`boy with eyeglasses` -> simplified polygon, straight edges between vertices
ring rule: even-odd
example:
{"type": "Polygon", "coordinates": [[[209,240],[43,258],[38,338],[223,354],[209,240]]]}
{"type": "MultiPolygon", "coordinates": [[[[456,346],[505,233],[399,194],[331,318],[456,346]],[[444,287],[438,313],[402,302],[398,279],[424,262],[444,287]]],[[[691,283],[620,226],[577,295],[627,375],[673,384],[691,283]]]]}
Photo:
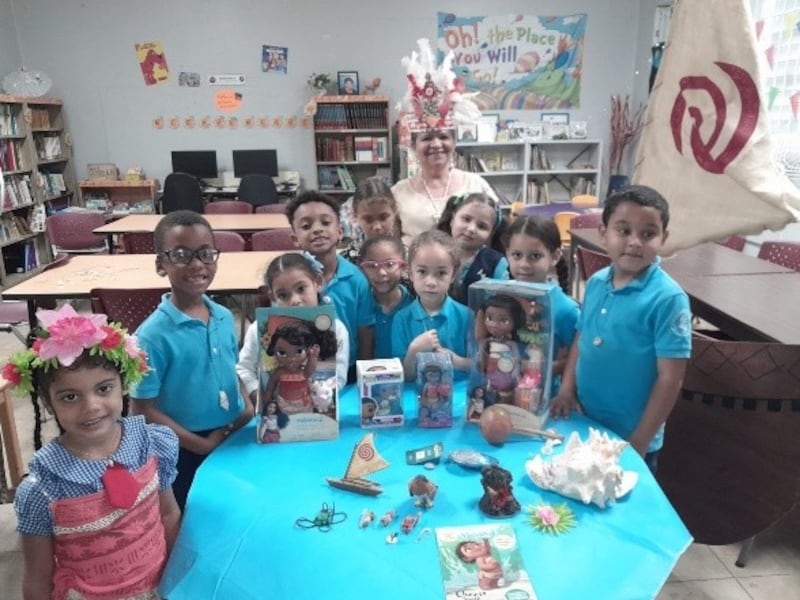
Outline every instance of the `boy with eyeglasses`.
{"type": "Polygon", "coordinates": [[[155,311],[141,324],[136,333],[141,347],[147,352],[150,369],[138,386],[130,391],[132,412],[144,415],[149,422],[167,425],[178,435],[180,446],[177,468],[178,474],[173,486],[176,499],[182,511],[196,471],[206,456],[224,440],[230,432],[248,422],[254,413],[253,405],[241,395],[235,368],[238,358],[238,345],[233,316],[228,309],[212,301],[205,293],[216,274],[219,252],[214,245],[214,237],[209,223],[199,214],[192,211],[175,211],[164,216],[155,228],[156,272],[169,278],[171,288],[155,311]]]}

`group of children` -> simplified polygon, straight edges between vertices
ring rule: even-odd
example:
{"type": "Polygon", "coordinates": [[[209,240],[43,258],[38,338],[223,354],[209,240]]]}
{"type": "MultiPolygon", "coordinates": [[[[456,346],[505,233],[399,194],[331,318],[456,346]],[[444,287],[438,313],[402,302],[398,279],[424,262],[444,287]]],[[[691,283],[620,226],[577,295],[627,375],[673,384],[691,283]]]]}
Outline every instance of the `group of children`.
{"type": "MultiPolygon", "coordinates": [[[[485,276],[546,284],[555,272],[559,285],[555,305],[555,372],[564,375],[551,412],[559,418],[579,409],[625,438],[654,468],[664,423],[678,392],[690,346],[690,314],[686,295],[660,268],[657,253],[667,236],[668,208],[662,196],[647,187],[633,186],[615,193],[605,202],[601,230],[614,265],[596,274],[587,285],[582,315],[567,293],[567,268],[557,227],[549,220],[521,216],[508,225],[495,202],[482,193],[450,198],[437,228],[420,234],[405,250],[397,206],[389,188],[376,178],[360,184],[353,201],[354,214],[364,236],[339,255],[342,232],[337,201],[311,190],[287,202],[286,213],[301,252],[287,253],[270,263],[263,278],[273,306],[314,306],[329,302],[336,308],[336,358],[339,386],[353,379],[356,359],[401,357],[408,380],[413,377],[417,353],[428,351],[448,352],[456,370],[467,371],[472,364],[466,349],[469,314],[465,304],[469,285],[485,276]]],[[[158,490],[159,531],[169,549],[197,467],[231,432],[251,421],[259,383],[258,369],[261,339],[256,323],[249,327],[239,351],[232,313],[205,294],[216,272],[218,255],[211,228],[202,215],[181,210],[164,216],[155,230],[156,272],[169,278],[171,291],[137,331],[138,339],[123,333],[113,348],[105,335],[80,328],[93,317],[39,315],[45,334],[5,375],[23,374],[58,419],[63,435],[36,455],[15,501],[26,564],[24,583],[27,597],[48,597],[63,568],[71,573],[68,588],[82,593],[104,583],[85,571],[70,570],[73,549],[61,542],[73,534],[61,524],[60,506],[92,493],[108,513],[117,485],[107,474],[119,463],[140,478],[140,471],[155,461],[158,471],[141,475],[133,503],[141,503],[145,489],[158,490]],[[75,355],[46,354],[47,339],[66,337],[75,355]],[[122,417],[122,395],[130,385],[132,417],[122,417]],[[70,471],[51,467],[72,464],[70,471]],[[135,369],[127,362],[139,360],[135,369]]],[[[287,337],[280,348],[288,368],[303,368],[320,353],[318,346],[287,337]]],[[[152,573],[131,587],[130,597],[151,589],[152,573]]]]}

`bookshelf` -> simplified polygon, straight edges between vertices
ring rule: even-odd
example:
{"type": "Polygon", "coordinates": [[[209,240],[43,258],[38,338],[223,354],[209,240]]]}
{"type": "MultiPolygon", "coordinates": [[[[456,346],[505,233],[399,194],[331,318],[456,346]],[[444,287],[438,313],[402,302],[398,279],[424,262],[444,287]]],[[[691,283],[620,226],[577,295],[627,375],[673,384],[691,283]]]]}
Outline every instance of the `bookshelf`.
{"type": "Polygon", "coordinates": [[[154,179],[122,180],[87,179],[80,181],[78,185],[83,205],[90,209],[106,211],[115,215],[155,213],[160,181],[154,179]]]}
{"type": "Polygon", "coordinates": [[[544,204],[554,202],[569,202],[574,195],[585,194],[598,195],[601,186],[602,140],[568,139],[569,140],[507,141],[490,143],[460,142],[456,145],[456,165],[462,169],[480,173],[495,189],[507,205],[518,200],[527,204],[544,204]]]}
{"type": "Polygon", "coordinates": [[[5,288],[16,284],[36,273],[53,258],[45,230],[46,215],[71,205],[76,185],[71,163],[71,138],[66,131],[62,102],[59,98],[44,97],[32,98],[0,94],[0,164],[4,186],[0,207],[0,288],[5,288]]]}
{"type": "Polygon", "coordinates": [[[353,193],[358,182],[370,176],[381,175],[391,179],[392,150],[389,122],[389,97],[380,95],[332,96],[321,96],[316,98],[317,112],[314,118],[315,155],[318,189],[326,194],[349,196],[353,193]]]}

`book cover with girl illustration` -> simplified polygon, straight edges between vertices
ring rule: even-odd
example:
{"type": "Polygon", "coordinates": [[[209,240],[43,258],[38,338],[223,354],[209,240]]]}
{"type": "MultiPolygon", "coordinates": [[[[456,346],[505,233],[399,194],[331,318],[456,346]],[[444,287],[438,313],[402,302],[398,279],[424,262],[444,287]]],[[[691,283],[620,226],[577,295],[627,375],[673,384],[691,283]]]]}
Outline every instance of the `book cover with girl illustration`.
{"type": "Polygon", "coordinates": [[[467,421],[478,422],[484,409],[494,404],[515,405],[528,411],[537,417],[538,422],[529,425],[541,428],[547,419],[551,393],[553,334],[552,285],[516,281],[504,281],[484,279],[470,285],[468,304],[472,318],[468,333],[468,356],[474,357],[467,389],[467,421]]]}
{"type": "Polygon", "coordinates": [[[331,439],[338,437],[338,398],[336,374],[336,354],[338,345],[334,327],[335,310],[331,305],[314,306],[258,308],[256,314],[260,343],[259,386],[256,411],[259,418],[257,437],[258,443],[271,443],[331,439]]]}
{"type": "Polygon", "coordinates": [[[510,524],[488,524],[471,526],[439,528],[435,530],[438,548],[439,561],[447,599],[479,598],[483,600],[536,600],[534,589],[524,565],[522,555],[513,529],[510,524]]]}

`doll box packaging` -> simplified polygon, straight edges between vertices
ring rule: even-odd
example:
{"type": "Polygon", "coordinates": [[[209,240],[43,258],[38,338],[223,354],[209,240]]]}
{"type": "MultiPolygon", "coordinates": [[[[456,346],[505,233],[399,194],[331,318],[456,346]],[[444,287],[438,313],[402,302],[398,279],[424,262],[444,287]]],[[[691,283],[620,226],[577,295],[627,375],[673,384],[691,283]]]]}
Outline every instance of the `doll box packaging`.
{"type": "Polygon", "coordinates": [[[402,363],[398,358],[386,359],[360,360],[356,361],[357,377],[357,382],[361,404],[361,426],[367,428],[401,426],[405,423],[402,403],[404,376],[402,363]]]}
{"type": "Polygon", "coordinates": [[[335,333],[335,309],[331,306],[311,307],[273,307],[256,309],[256,318],[260,348],[258,398],[256,411],[258,418],[257,437],[258,443],[267,443],[335,439],[339,432],[339,412],[336,373],[336,356],[338,345],[335,333]]]}
{"type": "Polygon", "coordinates": [[[528,411],[536,417],[528,426],[542,429],[548,417],[551,397],[552,351],[554,343],[553,302],[552,285],[513,281],[484,280],[472,284],[469,289],[468,302],[472,317],[468,335],[468,356],[474,357],[467,388],[466,421],[478,422],[484,408],[496,403],[514,405],[528,411]]]}
{"type": "Polygon", "coordinates": [[[442,428],[452,426],[453,416],[453,368],[450,355],[442,352],[419,352],[416,357],[416,381],[418,426],[425,428],[442,428]]]}

